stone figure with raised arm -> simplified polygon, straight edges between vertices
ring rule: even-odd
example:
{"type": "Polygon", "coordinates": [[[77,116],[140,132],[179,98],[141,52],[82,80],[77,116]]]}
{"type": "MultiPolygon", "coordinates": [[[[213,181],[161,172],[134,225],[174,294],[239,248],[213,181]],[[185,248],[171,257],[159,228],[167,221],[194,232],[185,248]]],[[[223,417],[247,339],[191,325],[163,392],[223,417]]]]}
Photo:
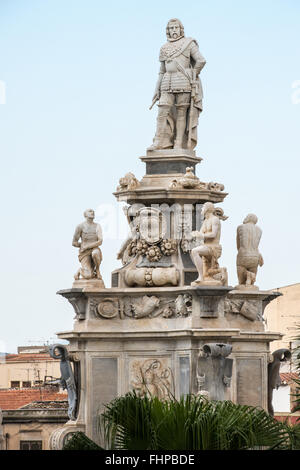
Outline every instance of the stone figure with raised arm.
{"type": "Polygon", "coordinates": [[[208,284],[217,285],[226,284],[227,280],[227,272],[225,268],[219,268],[218,258],[221,256],[222,251],[222,247],[220,244],[221,226],[220,219],[227,220],[221,209],[216,209],[213,203],[207,202],[203,205],[202,214],[204,218],[200,231],[195,231],[191,233],[194,240],[194,246],[191,250],[190,254],[193,262],[198,272],[198,278],[190,285],[195,286],[202,284],[208,284]]]}
{"type": "Polygon", "coordinates": [[[61,378],[51,383],[59,383],[63,389],[67,389],[69,406],[68,411],[68,415],[70,420],[75,420],[76,418],[77,393],[77,389],[73,371],[70,363],[67,349],[64,345],[60,344],[54,344],[49,347],[49,353],[52,358],[56,359],[60,359],[60,364],[61,378]]]}
{"type": "Polygon", "coordinates": [[[102,243],[102,233],[101,226],[94,222],[95,214],[93,209],[88,209],[83,213],[86,220],[77,226],[74,233],[72,245],[79,248],[79,254],[78,256],[81,266],[76,273],[74,277],[76,281],[81,278],[86,280],[95,279],[102,281],[102,277],[100,273],[100,264],[102,260],[102,254],[99,247],[102,243]]]}
{"type": "Polygon", "coordinates": [[[158,112],[156,133],[152,145],[148,150],[179,148],[193,149],[197,144],[197,128],[199,115],[202,110],[202,98],[203,96],[202,87],[199,75],[206,62],[204,58],[199,51],[198,45],[195,39],[191,38],[185,37],[183,24],[177,19],[171,19],[168,23],[166,29],[167,40],[168,42],[161,47],[159,59],[161,64],[157,83],[151,107],[158,101],[158,112]]]}
{"type": "Polygon", "coordinates": [[[254,284],[256,280],[256,276],[258,267],[263,265],[263,259],[258,249],[262,233],[262,230],[256,225],[258,219],[255,214],[248,214],[244,220],[242,225],[238,226],[237,231],[237,247],[238,251],[237,258],[237,272],[239,283],[238,288],[246,288],[259,289],[254,284]]]}

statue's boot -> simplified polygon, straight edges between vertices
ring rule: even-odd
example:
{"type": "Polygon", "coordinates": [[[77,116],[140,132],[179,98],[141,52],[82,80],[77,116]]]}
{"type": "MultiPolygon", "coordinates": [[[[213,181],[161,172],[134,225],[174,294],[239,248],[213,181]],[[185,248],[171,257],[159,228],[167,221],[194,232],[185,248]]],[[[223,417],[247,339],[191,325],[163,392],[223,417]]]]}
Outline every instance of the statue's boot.
{"type": "Polygon", "coordinates": [[[168,118],[170,107],[168,106],[163,106],[159,105],[159,110],[157,120],[157,126],[156,133],[154,138],[153,143],[147,150],[151,150],[166,149],[173,147],[168,130],[168,118]]]}

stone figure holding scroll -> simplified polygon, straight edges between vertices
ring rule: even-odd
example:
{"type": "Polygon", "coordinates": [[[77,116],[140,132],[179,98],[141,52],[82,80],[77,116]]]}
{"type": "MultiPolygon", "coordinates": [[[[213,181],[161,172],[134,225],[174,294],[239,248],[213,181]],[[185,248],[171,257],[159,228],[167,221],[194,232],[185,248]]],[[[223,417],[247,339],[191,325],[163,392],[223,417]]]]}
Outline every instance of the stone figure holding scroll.
{"type": "Polygon", "coordinates": [[[79,248],[79,254],[78,256],[81,266],[74,276],[75,280],[83,279],[87,280],[95,278],[102,282],[102,277],[100,273],[100,264],[102,260],[102,254],[99,247],[102,243],[102,233],[101,226],[94,222],[95,213],[93,209],[88,209],[83,213],[86,220],[77,226],[73,238],[72,246],[79,248]]]}
{"type": "Polygon", "coordinates": [[[199,115],[202,110],[202,98],[203,96],[202,87],[199,75],[206,62],[204,58],[199,51],[197,42],[192,38],[185,37],[182,23],[177,19],[172,19],[167,23],[166,32],[168,42],[161,47],[159,59],[161,64],[157,83],[151,107],[159,100],[156,133],[152,145],[148,150],[176,148],[184,148],[193,149],[197,143],[197,128],[199,115]]]}
{"type": "Polygon", "coordinates": [[[242,225],[238,226],[237,231],[237,247],[238,251],[237,258],[237,273],[239,282],[239,286],[236,288],[251,288],[257,289],[255,285],[256,277],[258,266],[262,266],[264,262],[262,256],[259,251],[258,248],[262,233],[262,230],[256,225],[258,219],[255,214],[248,214],[244,220],[242,225]]]}

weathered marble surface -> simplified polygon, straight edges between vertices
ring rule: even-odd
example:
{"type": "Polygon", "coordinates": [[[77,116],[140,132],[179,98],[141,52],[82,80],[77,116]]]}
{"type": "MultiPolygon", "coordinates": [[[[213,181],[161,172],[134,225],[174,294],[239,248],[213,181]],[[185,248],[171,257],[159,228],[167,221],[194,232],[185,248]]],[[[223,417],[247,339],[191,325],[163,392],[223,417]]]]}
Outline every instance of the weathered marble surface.
{"type": "Polygon", "coordinates": [[[256,225],[258,220],[256,214],[248,214],[241,225],[237,229],[237,247],[238,251],[236,263],[237,263],[237,272],[239,284],[235,289],[259,289],[255,284],[258,266],[262,266],[264,262],[262,256],[259,251],[258,248],[262,233],[262,230],[256,225]]]}
{"type": "MultiPolygon", "coordinates": [[[[72,425],[85,430],[88,436],[96,440],[100,439],[96,431],[96,414],[111,399],[133,389],[142,394],[153,393],[166,398],[170,392],[178,398],[183,394],[203,392],[207,389],[211,397],[216,396],[211,381],[199,389],[199,379],[207,365],[206,378],[214,369],[214,360],[210,359],[199,370],[199,352],[206,344],[219,343],[232,346],[230,357],[232,364],[220,364],[223,369],[220,380],[226,377],[221,397],[237,402],[258,405],[268,410],[267,372],[269,357],[269,343],[281,337],[279,333],[266,332],[263,320],[263,310],[267,303],[279,295],[269,291],[238,291],[226,286],[187,287],[149,287],[145,293],[145,288],[73,289],[57,292],[68,299],[74,309],[76,316],[73,330],[57,335],[70,341],[69,352],[77,355],[81,369],[81,395],[77,418],[72,425]],[[252,303],[251,315],[245,316],[245,312],[228,308],[228,302],[252,303]]],[[[55,442],[61,442],[68,431],[64,432],[55,442]]]]}
{"type": "Polygon", "coordinates": [[[220,243],[221,231],[221,224],[220,219],[227,220],[221,209],[216,209],[211,202],[207,202],[203,205],[202,212],[204,221],[201,227],[200,231],[191,232],[192,240],[194,242],[194,246],[191,250],[191,257],[198,272],[198,278],[190,284],[193,286],[202,285],[202,284],[211,285],[227,285],[228,281],[227,271],[226,268],[220,268],[218,260],[222,252],[222,247],[220,243]]]}
{"type": "Polygon", "coordinates": [[[87,209],[84,213],[85,221],[78,225],[75,230],[72,243],[73,246],[79,248],[79,254],[78,256],[81,266],[77,271],[74,277],[75,278],[74,287],[83,287],[84,285],[88,285],[95,287],[105,287],[100,272],[100,264],[102,260],[102,254],[100,248],[99,248],[102,243],[102,234],[101,225],[94,223],[95,214],[93,209],[87,209]]]}
{"type": "Polygon", "coordinates": [[[197,143],[197,128],[199,115],[202,110],[202,98],[203,96],[202,87],[199,75],[206,62],[204,58],[199,51],[198,44],[194,39],[185,37],[182,23],[177,19],[172,19],[168,22],[166,30],[168,42],[162,46],[159,57],[160,65],[159,77],[156,86],[151,107],[159,100],[159,106],[156,132],[151,150],[174,148],[178,149],[185,148],[191,149],[195,147],[197,143]]]}
{"type": "Polygon", "coordinates": [[[225,389],[230,387],[232,374],[233,359],[227,357],[232,351],[232,347],[230,344],[220,343],[207,343],[209,344],[204,344],[199,353],[197,367],[197,372],[196,379],[198,387],[197,395],[204,395],[207,399],[214,400],[225,400],[225,389]]]}

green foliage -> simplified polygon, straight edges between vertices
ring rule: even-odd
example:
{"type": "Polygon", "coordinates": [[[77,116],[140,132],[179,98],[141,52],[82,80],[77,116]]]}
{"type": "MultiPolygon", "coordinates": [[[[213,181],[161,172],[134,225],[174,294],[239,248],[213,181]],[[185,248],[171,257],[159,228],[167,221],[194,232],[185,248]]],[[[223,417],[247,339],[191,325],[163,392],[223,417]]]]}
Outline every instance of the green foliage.
{"type": "Polygon", "coordinates": [[[284,442],[280,447],[284,450],[300,450],[300,424],[293,425],[289,425],[286,420],[286,422],[282,423],[283,428],[286,434],[286,438],[284,442]]]}
{"type": "MultiPolygon", "coordinates": [[[[300,411],[300,379],[296,378],[298,379],[293,379],[293,381],[296,386],[296,393],[292,393],[291,396],[294,397],[293,403],[293,407],[292,412],[296,412],[300,411]]],[[[298,420],[296,421],[299,421],[299,417],[298,420]]]]}
{"type": "Polygon", "coordinates": [[[162,401],[155,397],[139,397],[135,392],[131,392],[122,397],[118,398],[108,404],[99,421],[105,441],[110,449],[145,450],[229,450],[286,448],[289,437],[285,424],[277,422],[263,410],[255,407],[234,404],[228,401],[208,401],[202,397],[188,396],[179,400],[174,399],[162,401]]]}
{"type": "Polygon", "coordinates": [[[103,449],[90,439],[82,432],[76,432],[65,445],[62,450],[103,450],[103,449]]]}

